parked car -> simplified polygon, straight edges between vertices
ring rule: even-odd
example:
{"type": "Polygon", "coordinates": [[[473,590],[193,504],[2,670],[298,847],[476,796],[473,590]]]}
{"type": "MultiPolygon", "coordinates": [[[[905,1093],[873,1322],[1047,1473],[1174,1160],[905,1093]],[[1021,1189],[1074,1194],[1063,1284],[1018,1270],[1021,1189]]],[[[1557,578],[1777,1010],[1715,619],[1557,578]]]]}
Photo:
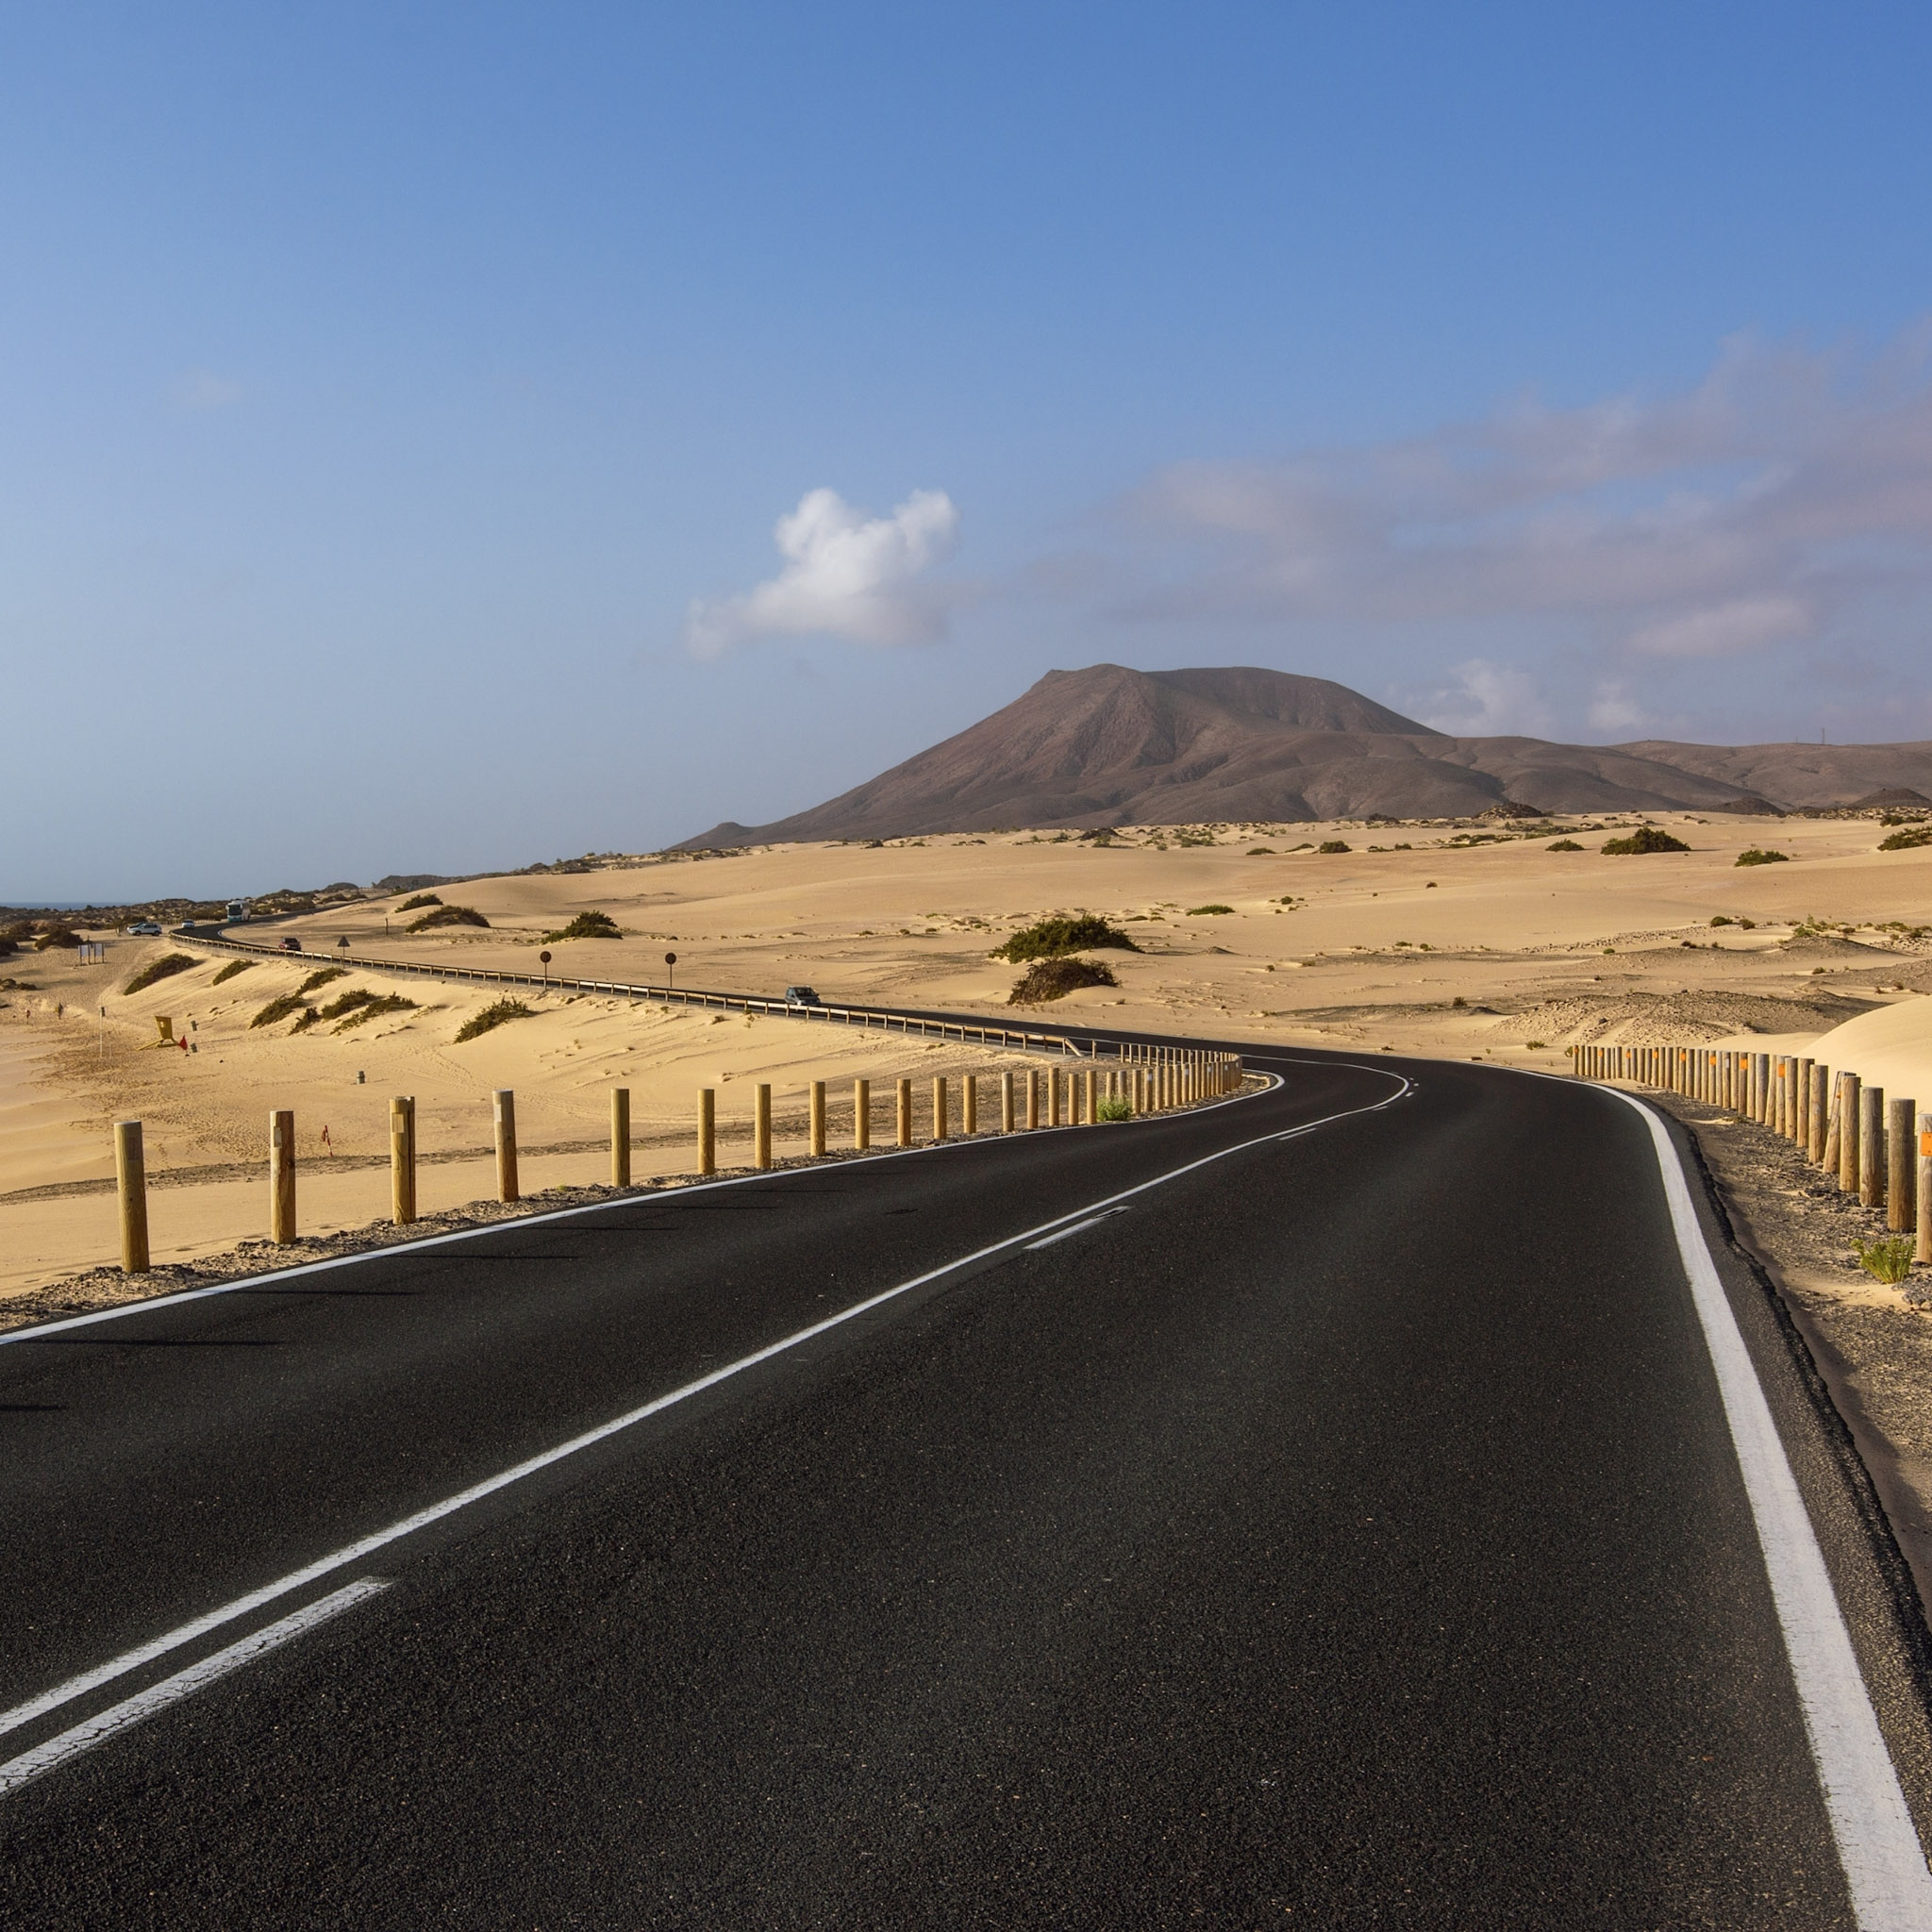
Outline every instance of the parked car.
{"type": "Polygon", "coordinates": [[[142,920],[131,924],[128,930],[131,935],[146,937],[162,935],[162,926],[153,920],[142,920]]]}
{"type": "Polygon", "coordinates": [[[291,937],[282,937],[278,941],[279,949],[288,952],[299,953],[303,950],[301,941],[298,938],[291,937]]]}
{"type": "Polygon", "coordinates": [[[793,1007],[819,1007],[824,1004],[812,987],[800,985],[785,988],[784,998],[786,1005],[793,1007]]]}

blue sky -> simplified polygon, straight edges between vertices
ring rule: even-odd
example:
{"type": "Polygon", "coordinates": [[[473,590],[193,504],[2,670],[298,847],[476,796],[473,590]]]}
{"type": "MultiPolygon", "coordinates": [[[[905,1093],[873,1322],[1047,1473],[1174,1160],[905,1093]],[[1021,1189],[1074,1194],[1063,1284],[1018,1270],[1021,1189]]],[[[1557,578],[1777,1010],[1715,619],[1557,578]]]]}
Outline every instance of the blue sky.
{"type": "Polygon", "coordinates": [[[1932,225],[1926,223],[1932,14],[1906,6],[86,6],[0,14],[0,648],[8,759],[0,901],[238,890],[656,846],[730,816],[752,823],[814,803],[983,716],[1054,666],[1252,662],[1336,677],[1448,728],[1592,739],[1932,738],[1932,225]]]}

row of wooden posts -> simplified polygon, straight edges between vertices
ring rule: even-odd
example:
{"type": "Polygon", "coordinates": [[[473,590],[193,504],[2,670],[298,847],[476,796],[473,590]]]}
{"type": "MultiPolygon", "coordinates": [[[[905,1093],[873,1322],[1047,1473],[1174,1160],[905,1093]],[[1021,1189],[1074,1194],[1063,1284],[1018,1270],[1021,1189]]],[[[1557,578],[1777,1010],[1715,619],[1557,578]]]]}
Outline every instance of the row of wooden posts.
{"type": "MultiPolygon", "coordinates": [[[[1243,1073],[1237,1056],[1184,1049],[1135,1050],[1150,1052],[1144,1060],[1005,1072],[997,1076],[1001,1132],[1100,1123],[1103,1100],[1124,1099],[1136,1115],[1186,1107],[1240,1089],[1243,1073]]],[[[131,1274],[148,1273],[150,1262],[142,1122],[130,1120],[114,1124],[123,1270],[131,1274]]],[[[276,1110],[270,1115],[270,1240],[282,1245],[296,1241],[295,1128],[292,1110],[276,1110]]],[[[415,1098],[398,1095],[390,1102],[391,1220],[400,1226],[417,1220],[415,1098]]],[[[514,1091],[498,1089],[492,1095],[497,1191],[505,1204],[520,1200],[514,1091]]],[[[610,1091],[610,1185],[624,1189],[631,1184],[630,1092],[618,1087],[610,1091]]],[[[717,1173],[716,1089],[698,1091],[697,1163],[701,1176],[717,1173]]],[[[753,1114],[754,1168],[772,1168],[772,1087],[760,1082],[755,1086],[753,1114]]],[[[827,1154],[826,1082],[809,1085],[808,1118],[809,1153],[816,1158],[827,1154]]],[[[854,1082],[852,1146],[860,1152],[872,1147],[871,1081],[860,1077],[854,1082]]],[[[951,1082],[944,1074],[932,1077],[931,1140],[953,1139],[951,1082]]],[[[896,1082],[896,1146],[911,1147],[913,1141],[913,1079],[896,1082]]],[[[968,1074],[958,1081],[960,1134],[978,1134],[979,1076],[968,1074]]]]}
{"type": "Polygon", "coordinates": [[[1932,1112],[1918,1113],[1914,1098],[1887,1098],[1883,1089],[1807,1057],[1727,1049],[1675,1046],[1590,1046],[1575,1048],[1576,1071],[1586,1078],[1624,1082],[1674,1091],[1759,1124],[1787,1139],[1864,1207],[1885,1208],[1889,1229],[1896,1233],[1916,1233],[1915,1259],[1932,1262],[1932,1112]]]}

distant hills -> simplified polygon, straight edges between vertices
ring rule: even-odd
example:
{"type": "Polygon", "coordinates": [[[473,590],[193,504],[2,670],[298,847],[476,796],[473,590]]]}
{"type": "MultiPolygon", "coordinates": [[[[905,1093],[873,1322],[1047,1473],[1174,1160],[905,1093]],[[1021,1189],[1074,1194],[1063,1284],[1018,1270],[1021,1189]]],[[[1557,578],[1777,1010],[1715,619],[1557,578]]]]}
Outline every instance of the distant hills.
{"type": "Polygon", "coordinates": [[[1727,747],[1650,741],[1612,746],[1570,745],[1524,737],[1457,738],[1434,730],[1329,680],[1243,667],[1146,673],[1108,664],[1048,674],[1017,700],[958,734],[827,802],[768,825],[725,823],[684,842],[682,849],[997,829],[1355,818],[1456,818],[1512,810],[1574,813],[1641,809],[1765,812],[1932,802],[1932,742],[1864,745],[1776,744],[1727,747]]]}

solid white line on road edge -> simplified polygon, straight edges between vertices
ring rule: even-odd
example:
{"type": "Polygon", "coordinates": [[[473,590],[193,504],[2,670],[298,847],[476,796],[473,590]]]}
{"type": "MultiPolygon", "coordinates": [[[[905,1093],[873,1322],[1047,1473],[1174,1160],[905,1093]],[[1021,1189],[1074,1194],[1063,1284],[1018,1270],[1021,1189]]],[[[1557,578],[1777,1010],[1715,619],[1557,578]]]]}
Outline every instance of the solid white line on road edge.
{"type": "Polygon", "coordinates": [[[1026,1252],[1036,1252],[1103,1224],[1108,1219],[1126,1211],[1125,1208],[1116,1208],[1074,1224],[1043,1238],[1026,1244],[1026,1252]]]}
{"type": "Polygon", "coordinates": [[[1640,1113],[1650,1127],[1678,1245],[1711,1358],[1753,1512],[1832,1829],[1860,1932],[1924,1932],[1932,1925],[1932,1878],[1879,1725],[1810,1521],[1701,1228],[1677,1153],[1657,1115],[1633,1095],[1604,1088],[1640,1113]]]}
{"type": "Polygon", "coordinates": [[[0,1796],[8,1795],[64,1762],[224,1676],[388,1588],[387,1580],[364,1577],[242,1639],[0,1766],[0,1796]]]}
{"type": "Polygon", "coordinates": [[[1345,1110],[1287,1131],[1267,1134],[1220,1149],[1109,1197],[1060,1215],[881,1291],[412,1514],[119,1656],[0,1714],[0,1734],[18,1728],[51,1710],[270,1603],[321,1579],[524,1479],[570,1457],[756,1366],[950,1274],[1009,1250],[1017,1250],[1067,1222],[1096,1215],[1138,1195],[1239,1153],[1307,1133],[1323,1125],[1383,1110],[1408,1092],[1411,1082],[1389,1070],[1372,1069],[1400,1083],[1397,1092],[1366,1107],[1345,1110]]]}

